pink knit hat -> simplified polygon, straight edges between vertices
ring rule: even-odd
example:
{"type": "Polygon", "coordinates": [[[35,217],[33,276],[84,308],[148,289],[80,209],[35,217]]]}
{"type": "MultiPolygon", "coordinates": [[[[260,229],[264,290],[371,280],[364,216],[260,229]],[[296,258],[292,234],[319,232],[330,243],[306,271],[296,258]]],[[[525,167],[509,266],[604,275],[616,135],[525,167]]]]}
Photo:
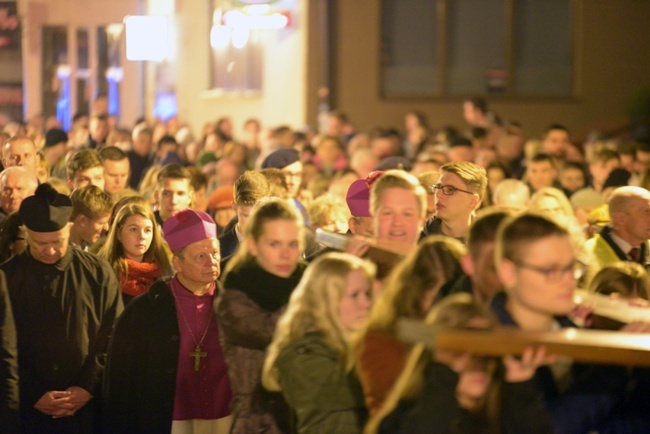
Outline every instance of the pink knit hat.
{"type": "Polygon", "coordinates": [[[201,241],[205,239],[217,237],[217,231],[215,222],[207,213],[190,209],[186,209],[167,219],[163,225],[163,230],[165,239],[174,253],[195,242],[201,241]]]}

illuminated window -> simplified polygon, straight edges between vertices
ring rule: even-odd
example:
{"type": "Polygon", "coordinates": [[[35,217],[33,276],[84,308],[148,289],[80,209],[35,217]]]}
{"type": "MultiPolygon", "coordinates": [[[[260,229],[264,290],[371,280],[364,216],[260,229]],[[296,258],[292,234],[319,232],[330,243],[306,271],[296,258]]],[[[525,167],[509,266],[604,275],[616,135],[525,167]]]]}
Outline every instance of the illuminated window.
{"type": "Polygon", "coordinates": [[[211,58],[211,88],[217,91],[256,94],[262,91],[264,56],[267,41],[282,37],[283,30],[291,26],[291,16],[297,8],[297,0],[260,1],[256,0],[211,0],[213,9],[210,34],[211,58]]]}
{"type": "Polygon", "coordinates": [[[211,80],[211,88],[226,91],[251,92],[258,92],[262,90],[263,44],[263,34],[269,30],[243,29],[235,29],[224,26],[218,25],[213,27],[210,35],[212,68],[211,80]]]}
{"type": "Polygon", "coordinates": [[[388,97],[425,97],[491,94],[532,97],[560,97],[571,96],[574,90],[572,77],[575,53],[574,34],[575,23],[574,6],[580,0],[381,0],[382,18],[381,95],[388,97]]]}

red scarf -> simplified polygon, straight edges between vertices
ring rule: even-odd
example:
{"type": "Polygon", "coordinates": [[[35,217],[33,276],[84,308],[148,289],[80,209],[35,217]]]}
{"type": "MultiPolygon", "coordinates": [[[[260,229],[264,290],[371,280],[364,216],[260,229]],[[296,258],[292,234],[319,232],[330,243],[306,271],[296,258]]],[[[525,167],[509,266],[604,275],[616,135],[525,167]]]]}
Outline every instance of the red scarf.
{"type": "Polygon", "coordinates": [[[126,258],[128,269],[127,276],[121,275],[120,278],[121,289],[125,293],[132,296],[138,296],[148,291],[150,287],[156,280],[162,276],[162,270],[159,264],[148,262],[137,262],[130,259],[126,258]]]}

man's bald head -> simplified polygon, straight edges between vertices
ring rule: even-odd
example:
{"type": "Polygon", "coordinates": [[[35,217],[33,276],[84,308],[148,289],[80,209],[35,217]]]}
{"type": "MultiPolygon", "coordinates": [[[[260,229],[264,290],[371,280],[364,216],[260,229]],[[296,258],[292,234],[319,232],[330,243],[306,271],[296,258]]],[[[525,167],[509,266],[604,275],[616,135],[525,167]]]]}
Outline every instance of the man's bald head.
{"type": "Polygon", "coordinates": [[[614,190],[608,202],[611,224],[613,232],[632,246],[636,247],[650,239],[650,192],[643,188],[631,186],[625,186],[614,190]]]}
{"type": "Polygon", "coordinates": [[[645,188],[633,186],[624,186],[613,191],[608,200],[608,205],[610,214],[618,212],[625,212],[629,207],[631,203],[638,199],[646,200],[650,200],[650,192],[645,188]]]}
{"type": "Polygon", "coordinates": [[[35,145],[33,141],[27,137],[21,136],[16,136],[8,140],[3,147],[2,154],[2,162],[4,167],[19,166],[27,167],[35,173],[39,160],[35,145]]]}

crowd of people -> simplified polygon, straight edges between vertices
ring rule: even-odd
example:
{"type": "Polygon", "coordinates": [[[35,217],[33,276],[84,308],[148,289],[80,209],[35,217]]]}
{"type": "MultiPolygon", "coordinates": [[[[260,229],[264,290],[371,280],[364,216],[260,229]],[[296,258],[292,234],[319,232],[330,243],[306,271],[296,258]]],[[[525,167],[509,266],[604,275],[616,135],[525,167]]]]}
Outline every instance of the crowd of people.
{"type": "Polygon", "coordinates": [[[10,433],[171,433],[175,434],[324,433],[650,433],[650,371],[641,367],[578,363],[531,344],[523,353],[489,357],[467,350],[458,352],[405,342],[396,333],[401,319],[413,319],[441,328],[488,330],[501,326],[546,333],[568,327],[650,334],[650,322],[612,321],[573,301],[576,288],[603,295],[625,306],[648,309],[650,292],[650,140],[593,135],[585,143],[574,143],[566,126],[553,124],[539,137],[528,136],[520,123],[500,119],[480,97],[463,102],[464,126],[432,128],[422,113],[407,113],[402,129],[378,128],[360,133],[343,113],[333,110],[319,132],[282,126],[264,128],[258,119],[247,120],[238,136],[227,116],[206,124],[198,135],[178,118],[153,122],[142,119],[130,130],[119,128],[98,102],[92,115],[77,115],[67,133],[51,118],[1,125],[2,170],[0,176],[0,431],[10,433]],[[403,253],[398,260],[380,260],[370,252],[388,244],[403,253]],[[345,244],[334,248],[319,236],[331,232],[347,236],[345,244]]]}

